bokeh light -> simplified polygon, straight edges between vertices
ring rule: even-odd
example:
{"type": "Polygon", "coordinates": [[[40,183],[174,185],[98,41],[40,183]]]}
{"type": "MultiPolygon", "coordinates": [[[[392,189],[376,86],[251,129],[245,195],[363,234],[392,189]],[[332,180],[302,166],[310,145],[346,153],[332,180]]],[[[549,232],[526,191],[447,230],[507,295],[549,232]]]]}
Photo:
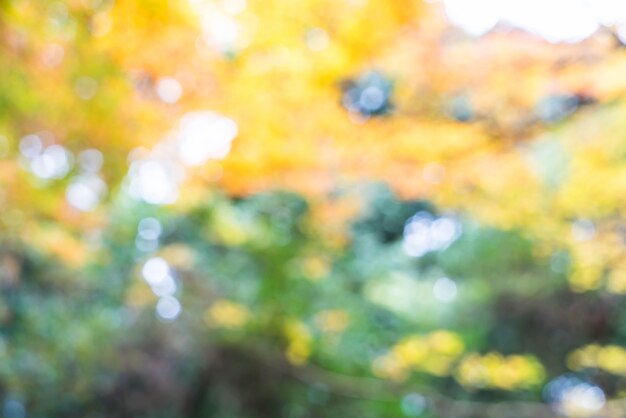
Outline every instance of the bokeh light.
{"type": "Polygon", "coordinates": [[[510,25],[541,37],[551,42],[579,42],[591,36],[603,25],[609,26],[614,24],[623,25],[626,21],[626,9],[622,2],[613,0],[588,1],[582,0],[556,0],[538,1],[506,0],[502,1],[482,0],[463,1],[459,0],[444,0],[446,13],[451,22],[459,26],[472,35],[479,36],[485,34],[499,24],[510,25]]]}
{"type": "Polygon", "coordinates": [[[622,0],[305,0],[161,0],[139,1],[90,0],[0,1],[0,415],[4,417],[164,417],[310,418],[379,417],[466,418],[539,417],[621,418],[626,416],[626,158],[626,3],[622,0]]]}

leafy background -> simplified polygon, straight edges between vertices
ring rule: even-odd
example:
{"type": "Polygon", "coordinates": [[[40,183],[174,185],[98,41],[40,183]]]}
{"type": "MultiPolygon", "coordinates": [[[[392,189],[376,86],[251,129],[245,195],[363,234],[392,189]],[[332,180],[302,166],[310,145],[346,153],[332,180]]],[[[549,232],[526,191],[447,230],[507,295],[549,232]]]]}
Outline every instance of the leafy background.
{"type": "Polygon", "coordinates": [[[623,416],[626,369],[624,226],[622,215],[626,187],[624,102],[626,57],[615,27],[606,26],[581,43],[551,43],[520,30],[500,26],[478,38],[448,24],[441,5],[416,1],[237,0],[221,1],[0,0],[0,391],[3,417],[11,418],[52,416],[119,417],[478,417],[623,416]]]}

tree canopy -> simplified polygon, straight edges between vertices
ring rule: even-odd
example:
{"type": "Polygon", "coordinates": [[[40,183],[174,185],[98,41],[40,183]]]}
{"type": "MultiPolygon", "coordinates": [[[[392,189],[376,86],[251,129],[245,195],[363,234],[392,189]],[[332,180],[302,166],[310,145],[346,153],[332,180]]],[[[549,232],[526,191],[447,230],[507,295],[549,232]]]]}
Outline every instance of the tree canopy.
{"type": "Polygon", "coordinates": [[[52,416],[215,417],[478,417],[623,416],[626,379],[625,228],[622,214],[626,192],[625,54],[618,26],[605,24],[583,40],[555,43],[503,22],[479,37],[449,23],[444,4],[411,0],[262,0],[0,0],[0,393],[3,415],[11,418],[52,416]]]}

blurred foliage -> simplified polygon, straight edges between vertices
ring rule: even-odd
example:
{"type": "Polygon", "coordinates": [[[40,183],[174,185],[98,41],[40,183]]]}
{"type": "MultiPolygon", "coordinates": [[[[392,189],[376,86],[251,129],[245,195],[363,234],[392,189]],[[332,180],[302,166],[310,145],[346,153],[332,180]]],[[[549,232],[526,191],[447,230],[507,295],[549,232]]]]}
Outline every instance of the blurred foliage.
{"type": "MultiPolygon", "coordinates": [[[[573,308],[570,316],[555,304],[566,282],[562,274],[553,273],[547,259],[531,255],[531,242],[517,232],[494,231],[463,221],[465,233],[447,248],[416,259],[402,252],[402,234],[386,235],[389,225],[401,225],[406,214],[433,205],[396,200],[385,187],[375,187],[366,193],[371,202],[356,216],[348,243],[339,247],[319,231],[311,206],[292,193],[266,193],[235,200],[216,193],[202,203],[179,213],[123,198],[110,206],[111,216],[118,220],[101,236],[102,248],[82,269],[72,269],[36,251],[7,243],[3,249],[2,379],[5,396],[25,402],[31,415],[209,416],[342,415],[348,410],[375,416],[400,415],[405,384],[418,393],[486,399],[536,399],[546,376],[541,359],[554,375],[567,371],[566,347],[578,347],[598,337],[620,343],[613,323],[600,332],[595,321],[577,318],[583,308],[573,308]],[[173,322],[153,314],[161,292],[142,277],[142,268],[156,258],[166,261],[173,273],[183,311],[173,322]],[[162,225],[158,248],[146,251],[135,245],[141,220],[160,218],[162,225]],[[433,287],[444,274],[456,278],[459,296],[453,301],[439,301],[433,287]],[[369,390],[371,375],[387,378],[396,383],[369,390]],[[336,376],[363,376],[346,387],[335,382],[336,376]],[[527,285],[505,286],[503,281],[528,281],[527,285]],[[353,397],[369,399],[366,404],[349,400],[353,397]],[[495,347],[510,355],[490,353],[495,347]],[[573,321],[569,332],[562,321],[573,321]],[[544,312],[531,311],[538,304],[544,312]],[[387,222],[372,222],[384,216],[387,222]]],[[[591,363],[576,362],[567,357],[577,370],[591,363]]]]}
{"type": "Polygon", "coordinates": [[[608,29],[578,44],[551,44],[518,31],[501,29],[475,39],[448,25],[438,5],[419,1],[155,0],[0,0],[0,392],[2,416],[9,417],[387,417],[624,416],[626,387],[626,274],[623,211],[626,186],[624,102],[626,54],[608,29]]]}

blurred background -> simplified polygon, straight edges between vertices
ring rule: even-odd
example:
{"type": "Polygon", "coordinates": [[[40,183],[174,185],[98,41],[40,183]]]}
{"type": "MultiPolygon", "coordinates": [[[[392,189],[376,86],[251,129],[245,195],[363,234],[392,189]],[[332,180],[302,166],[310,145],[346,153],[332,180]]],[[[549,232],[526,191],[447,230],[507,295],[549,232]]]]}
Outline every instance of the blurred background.
{"type": "Polygon", "coordinates": [[[621,0],[64,0],[0,0],[0,417],[267,418],[422,417],[426,418],[625,417],[626,411],[626,3],[621,0]]]}

